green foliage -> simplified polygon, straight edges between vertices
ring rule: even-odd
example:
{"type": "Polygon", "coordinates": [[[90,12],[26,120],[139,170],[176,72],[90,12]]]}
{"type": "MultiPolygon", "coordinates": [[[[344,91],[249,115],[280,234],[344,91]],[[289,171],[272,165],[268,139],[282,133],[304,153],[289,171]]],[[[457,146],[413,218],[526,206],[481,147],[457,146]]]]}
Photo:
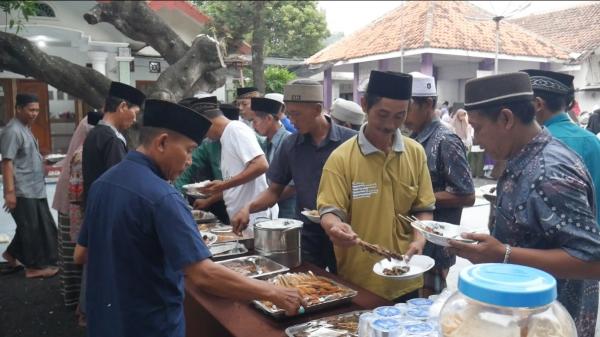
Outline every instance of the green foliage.
{"type": "Polygon", "coordinates": [[[5,12],[6,21],[8,24],[5,30],[10,29],[16,26],[16,33],[19,33],[21,29],[23,29],[25,22],[29,20],[29,16],[36,15],[38,7],[35,1],[29,0],[20,1],[8,0],[0,0],[0,11],[5,12]]]}
{"type": "Polygon", "coordinates": [[[296,74],[283,67],[270,66],[265,69],[265,75],[266,89],[265,93],[283,93],[284,85],[290,81],[296,79],[296,74]]]}
{"type": "MultiPolygon", "coordinates": [[[[323,46],[323,42],[329,35],[324,13],[318,10],[316,1],[262,1],[266,35],[265,55],[283,57],[307,57],[319,51],[323,46]]],[[[205,13],[214,18],[207,30],[219,39],[224,40],[230,50],[235,49],[244,40],[251,41],[254,33],[253,28],[253,17],[256,10],[258,1],[193,1],[205,13]]]]}
{"type": "MultiPolygon", "coordinates": [[[[264,72],[266,85],[265,93],[283,93],[284,86],[290,81],[296,79],[296,74],[290,71],[286,67],[271,66],[267,66],[264,72]]],[[[252,79],[252,69],[244,68],[243,73],[245,78],[252,79]]],[[[245,86],[254,86],[254,84],[251,80],[244,83],[245,86]]]]}

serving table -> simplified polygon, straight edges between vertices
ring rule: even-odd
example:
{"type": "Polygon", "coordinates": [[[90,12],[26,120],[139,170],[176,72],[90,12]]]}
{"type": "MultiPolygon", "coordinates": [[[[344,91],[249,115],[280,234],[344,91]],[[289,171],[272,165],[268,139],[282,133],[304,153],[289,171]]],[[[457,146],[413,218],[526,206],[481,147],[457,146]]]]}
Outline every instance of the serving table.
{"type": "Polygon", "coordinates": [[[318,276],[324,276],[358,291],[358,295],[353,299],[351,303],[313,313],[277,320],[266,315],[258,310],[250,303],[239,301],[234,301],[206,293],[189,282],[185,284],[185,296],[184,307],[186,323],[186,337],[226,337],[230,336],[241,337],[280,337],[285,336],[284,330],[290,326],[333,315],[358,310],[369,310],[381,306],[394,304],[360,287],[354,285],[328,272],[308,263],[304,263],[297,268],[293,268],[290,272],[304,272],[311,271],[318,276]]]}

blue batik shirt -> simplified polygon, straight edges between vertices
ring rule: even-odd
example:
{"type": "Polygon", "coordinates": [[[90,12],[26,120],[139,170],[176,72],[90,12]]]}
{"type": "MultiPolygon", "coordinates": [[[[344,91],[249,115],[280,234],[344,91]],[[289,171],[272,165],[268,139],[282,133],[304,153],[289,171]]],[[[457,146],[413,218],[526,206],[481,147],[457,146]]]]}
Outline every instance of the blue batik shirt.
{"type": "Polygon", "coordinates": [[[544,125],[554,137],[563,142],[581,157],[591,176],[595,187],[596,207],[596,220],[600,222],[600,207],[598,207],[598,201],[600,197],[600,139],[590,132],[573,123],[566,113],[561,113],[545,121],[544,125]]]}
{"type": "MultiPolygon", "coordinates": [[[[591,178],[580,158],[563,143],[553,138],[548,131],[544,129],[516,155],[508,160],[507,167],[498,182],[496,212],[496,224],[492,235],[502,242],[517,247],[547,250],[552,249],[562,249],[570,255],[584,261],[600,261],[600,234],[595,222],[594,195],[591,178]]],[[[559,279],[558,284],[558,299],[574,318],[579,336],[594,336],[598,302],[598,280],[579,280],[559,279]]]]}
{"type": "MultiPolygon", "coordinates": [[[[462,195],[474,193],[474,187],[470,169],[466,156],[466,150],[463,142],[453,131],[442,125],[438,118],[429,123],[420,133],[410,136],[424,147],[427,157],[427,162],[432,182],[433,190],[435,192],[445,191],[454,194],[460,194],[462,195]]],[[[452,208],[446,208],[436,207],[434,214],[434,220],[451,223],[459,225],[461,219],[462,207],[452,208]]]]}
{"type": "Polygon", "coordinates": [[[90,192],[84,221],[78,243],[88,249],[86,299],[87,328],[89,337],[153,337],[182,337],[186,334],[183,307],[184,290],[183,271],[185,267],[203,260],[211,256],[198,231],[194,220],[181,194],[165,180],[158,168],[148,157],[138,151],[130,151],[122,162],[114,166],[94,182],[90,192]]]}

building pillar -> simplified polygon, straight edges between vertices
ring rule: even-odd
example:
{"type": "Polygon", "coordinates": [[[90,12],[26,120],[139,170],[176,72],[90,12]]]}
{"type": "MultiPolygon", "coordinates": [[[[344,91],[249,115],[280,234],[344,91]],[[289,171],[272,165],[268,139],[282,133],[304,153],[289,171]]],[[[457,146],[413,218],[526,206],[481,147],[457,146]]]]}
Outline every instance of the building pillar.
{"type": "Polygon", "coordinates": [[[92,63],[92,68],[97,71],[103,75],[106,75],[106,63],[108,55],[108,53],[103,51],[89,51],[88,53],[88,57],[89,57],[92,63]]]}
{"type": "Polygon", "coordinates": [[[437,84],[439,71],[439,67],[435,66],[433,66],[433,70],[432,75],[434,78],[434,80],[436,84],[436,88],[437,88],[437,84]]]}
{"type": "Polygon", "coordinates": [[[360,104],[359,90],[359,63],[355,63],[354,65],[353,63],[353,99],[356,103],[360,104]]]}
{"type": "Polygon", "coordinates": [[[431,53],[423,53],[425,54],[421,54],[421,63],[420,72],[426,75],[433,76],[433,58],[431,53]]]}
{"type": "Polygon", "coordinates": [[[380,59],[382,60],[378,60],[378,70],[381,71],[388,71],[389,69],[389,59],[380,59]]]}
{"type": "Polygon", "coordinates": [[[551,71],[551,64],[548,62],[540,62],[539,67],[540,70],[551,71]]]}
{"type": "Polygon", "coordinates": [[[119,82],[121,82],[128,85],[131,85],[131,75],[130,64],[134,59],[134,57],[124,57],[118,56],[114,58],[117,61],[118,65],[118,74],[119,82]]]}
{"type": "Polygon", "coordinates": [[[323,88],[324,92],[324,109],[329,110],[331,106],[332,98],[332,67],[325,69],[324,74],[323,88]]]}

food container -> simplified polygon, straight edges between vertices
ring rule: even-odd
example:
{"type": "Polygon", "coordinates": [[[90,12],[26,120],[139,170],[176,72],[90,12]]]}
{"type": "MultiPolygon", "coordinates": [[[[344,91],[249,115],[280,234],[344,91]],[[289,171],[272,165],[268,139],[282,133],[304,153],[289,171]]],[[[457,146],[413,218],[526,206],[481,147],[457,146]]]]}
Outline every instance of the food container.
{"type": "Polygon", "coordinates": [[[299,220],[279,218],[281,219],[268,220],[256,223],[254,226],[254,248],[257,254],[267,257],[290,268],[296,267],[301,264],[301,230],[303,223],[299,220]]]}
{"type": "Polygon", "coordinates": [[[276,262],[262,256],[252,255],[254,256],[248,256],[225,260],[217,263],[222,265],[243,275],[252,278],[263,279],[271,276],[289,271],[290,269],[276,262]]]}
{"type": "Polygon", "coordinates": [[[574,321],[563,306],[557,300],[556,280],[547,273],[533,268],[517,265],[496,263],[470,266],[461,271],[459,278],[458,289],[445,303],[440,314],[439,323],[440,335],[446,337],[467,337],[476,336],[497,337],[541,337],[545,336],[564,337],[577,337],[574,321]]]}
{"type": "Polygon", "coordinates": [[[334,336],[338,337],[349,336],[355,336],[360,335],[359,328],[359,316],[362,321],[364,315],[373,315],[364,311],[353,311],[347,313],[331,316],[310,321],[306,323],[296,325],[286,328],[285,332],[286,336],[291,337],[322,336],[334,336]]]}
{"type": "Polygon", "coordinates": [[[248,253],[248,249],[242,243],[232,242],[227,242],[223,243],[216,243],[209,247],[212,254],[212,258],[214,261],[218,261],[232,258],[237,256],[244,255],[248,253]]]}
{"type": "MultiPolygon", "coordinates": [[[[299,289],[304,299],[308,303],[304,307],[306,313],[310,313],[352,302],[353,298],[357,296],[358,292],[328,278],[314,275],[310,272],[308,273],[290,273],[277,275],[269,279],[268,282],[294,288],[299,289]],[[337,289],[333,292],[329,291],[314,291],[314,289],[322,289],[321,282],[325,282],[329,288],[333,287],[337,289]]],[[[255,300],[253,302],[256,307],[265,313],[275,318],[280,318],[285,317],[285,312],[269,302],[255,300]]]]}

